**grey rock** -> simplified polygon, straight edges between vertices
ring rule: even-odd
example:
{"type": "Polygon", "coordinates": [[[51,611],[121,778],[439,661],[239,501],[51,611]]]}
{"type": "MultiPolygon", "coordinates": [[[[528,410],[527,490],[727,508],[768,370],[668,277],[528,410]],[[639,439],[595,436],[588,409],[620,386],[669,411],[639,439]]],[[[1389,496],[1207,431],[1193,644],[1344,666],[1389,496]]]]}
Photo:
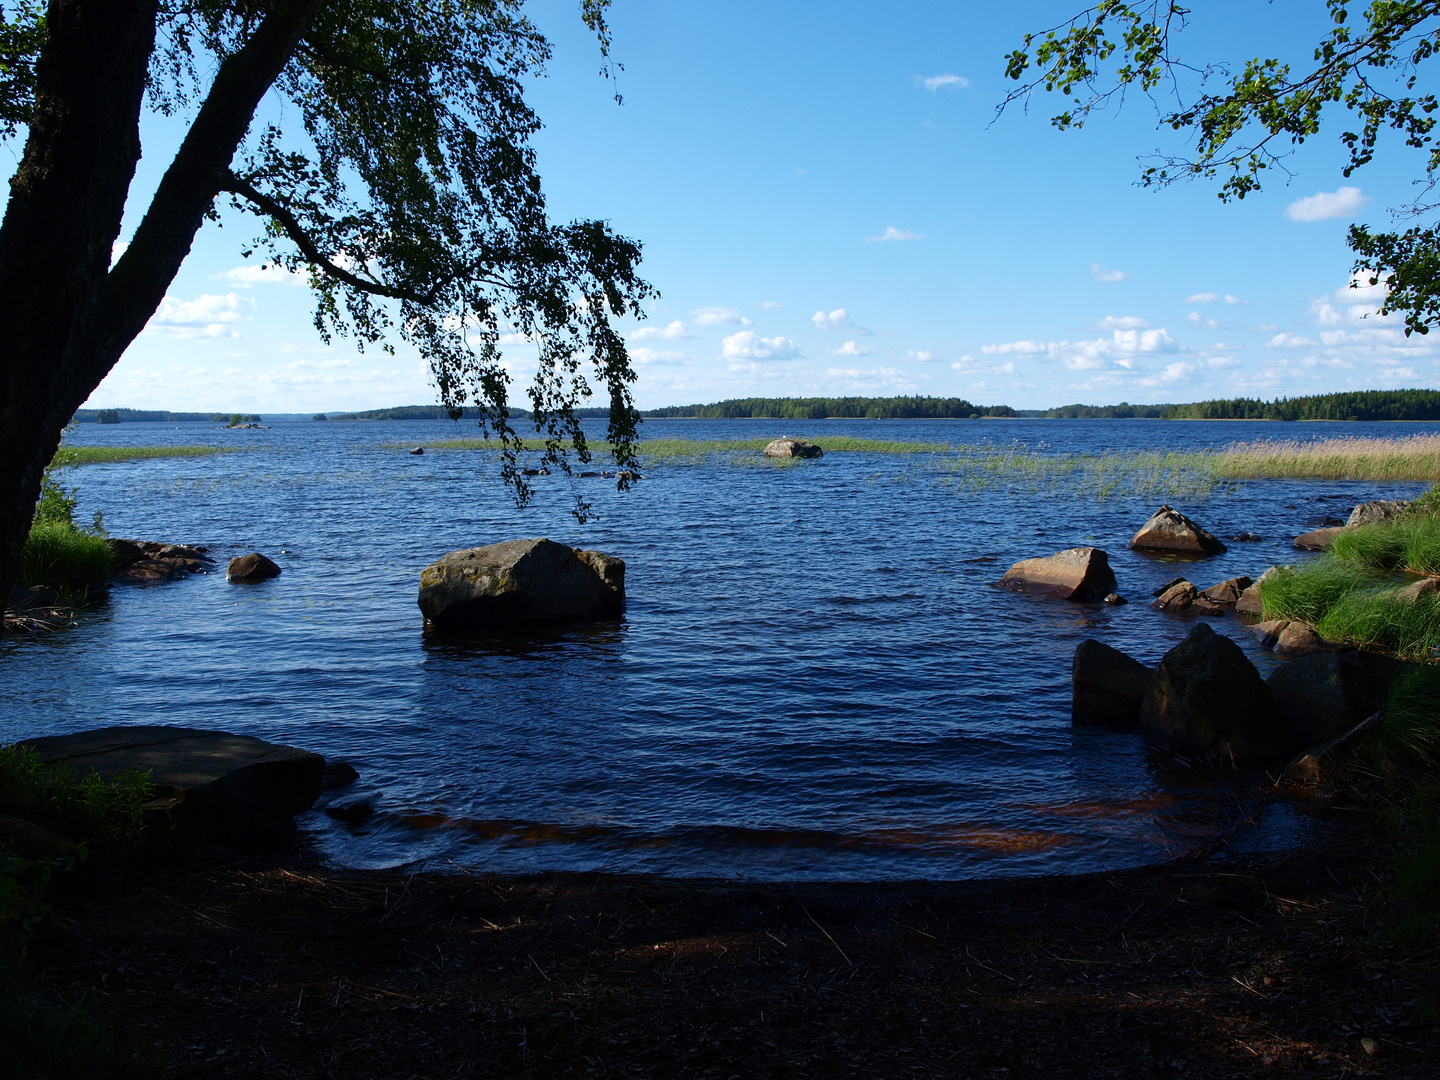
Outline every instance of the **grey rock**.
{"type": "Polygon", "coordinates": [[[274,578],[282,573],[281,567],[259,552],[249,554],[230,559],[227,570],[227,580],[234,582],[254,582],[274,578]]]}
{"type": "Polygon", "coordinates": [[[1117,593],[1112,592],[1105,595],[1103,602],[1108,605],[1115,606],[1119,606],[1127,604],[1129,600],[1117,593]]]}
{"type": "Polygon", "coordinates": [[[93,767],[102,778],[113,779],[128,769],[148,773],[181,838],[212,838],[240,850],[255,851],[287,832],[297,814],[308,811],[321,792],[325,763],[321,755],[233,733],[158,726],[109,727],[71,735],[40,738],[29,741],[46,765],[65,764],[83,771],[93,767]]]}
{"type": "Polygon", "coordinates": [[[1200,622],[1183,642],[1167,653],[1156,668],[1141,706],[1140,719],[1142,727],[1183,747],[1238,764],[1262,764],[1278,760],[1294,749],[1294,741],[1266,683],[1237,644],[1200,622]]]}
{"type": "Polygon", "coordinates": [[[1116,579],[1109,565],[1107,553],[1101,549],[1090,547],[1076,547],[1047,557],[1024,560],[1013,565],[1000,580],[999,585],[1004,588],[1025,592],[1054,594],[1062,598],[1079,602],[1099,601],[1116,589],[1116,579]]]}
{"type": "Polygon", "coordinates": [[[425,451],[422,446],[416,446],[408,451],[409,455],[416,456],[424,455],[425,451]]]}
{"type": "Polygon", "coordinates": [[[1072,723],[1079,725],[1098,725],[1123,728],[1138,727],[1141,705],[1153,673],[1149,667],[1118,650],[1094,639],[1086,639],[1077,646],[1072,663],[1072,723]]]}
{"type": "Polygon", "coordinates": [[[1258,542],[1263,541],[1263,537],[1257,534],[1250,532],[1241,532],[1233,535],[1232,540],[1236,542],[1258,542]]]}
{"type": "Polygon", "coordinates": [[[823,457],[823,452],[820,447],[804,441],[785,438],[773,440],[767,444],[763,451],[763,455],[767,457],[780,457],[813,459],[823,457]]]}
{"type": "Polygon", "coordinates": [[[1391,521],[1403,515],[1411,506],[1410,502],[1395,500],[1376,500],[1359,504],[1353,509],[1345,523],[1346,527],[1351,527],[1378,522],[1391,521]]]}
{"type": "Polygon", "coordinates": [[[516,540],[453,552],[422,570],[417,601],[428,624],[440,630],[480,633],[495,633],[530,624],[612,616],[620,613],[624,599],[624,561],[598,552],[575,549],[543,538],[516,540]]]}
{"type": "Polygon", "coordinates": [[[1205,554],[1223,553],[1227,550],[1223,542],[1189,518],[1165,504],[1143,525],[1130,542],[1131,548],[1205,554]]]}

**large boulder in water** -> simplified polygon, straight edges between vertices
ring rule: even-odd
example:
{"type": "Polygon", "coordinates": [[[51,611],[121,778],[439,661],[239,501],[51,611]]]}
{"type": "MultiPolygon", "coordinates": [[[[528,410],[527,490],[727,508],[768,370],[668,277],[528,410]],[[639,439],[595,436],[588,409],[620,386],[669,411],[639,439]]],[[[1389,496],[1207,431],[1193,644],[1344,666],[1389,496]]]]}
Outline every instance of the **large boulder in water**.
{"type": "Polygon", "coordinates": [[[1213,554],[1226,552],[1227,548],[1219,539],[1190,519],[1167,505],[1163,505],[1141,528],[1130,541],[1131,548],[1198,554],[1213,554]]]}
{"type": "Polygon", "coordinates": [[[1183,747],[1238,764],[1262,764],[1276,761],[1298,747],[1268,686],[1236,643],[1216,633],[1207,623],[1199,623],[1180,645],[1168,651],[1155,670],[1140,710],[1141,726],[1183,747]]]}
{"type": "Polygon", "coordinates": [[[1013,565],[998,583],[1001,587],[1027,592],[1052,593],[1066,599],[1083,602],[1099,601],[1116,589],[1116,580],[1105,551],[1091,547],[1078,547],[1059,552],[1049,557],[1024,560],[1013,565]]]}
{"type": "Polygon", "coordinates": [[[542,538],[515,540],[450,553],[424,569],[421,575],[418,602],[428,624],[442,630],[485,633],[500,632],[521,625],[618,615],[624,600],[624,561],[598,552],[580,550],[542,538]]]}
{"type": "Polygon", "coordinates": [[[1388,657],[1366,655],[1354,652],[1316,652],[1295,659],[1276,669],[1266,681],[1300,746],[1311,747],[1334,740],[1382,707],[1385,702],[1391,680],[1402,664],[1388,657]]]}
{"type": "Polygon", "coordinates": [[[1072,723],[1079,725],[1098,725],[1132,729],[1138,725],[1140,709],[1153,673],[1149,667],[1112,647],[1094,639],[1086,639],[1077,646],[1072,665],[1072,723]]]}
{"type": "Polygon", "coordinates": [[[233,558],[229,562],[227,570],[227,580],[234,582],[255,582],[279,576],[282,572],[279,566],[261,553],[255,552],[250,554],[233,558]]]}
{"type": "Polygon", "coordinates": [[[30,740],[24,745],[35,748],[43,765],[65,765],[83,774],[91,769],[109,781],[128,771],[148,773],[157,797],[150,808],[166,811],[180,843],[208,837],[244,851],[256,851],[289,831],[295,816],[311,809],[321,791],[326,761],[320,755],[238,734],[163,726],[122,726],[30,740]]]}
{"type": "Polygon", "coordinates": [[[772,440],[766,445],[763,451],[763,456],[770,457],[815,459],[823,456],[822,448],[814,444],[803,441],[786,438],[772,440]]]}

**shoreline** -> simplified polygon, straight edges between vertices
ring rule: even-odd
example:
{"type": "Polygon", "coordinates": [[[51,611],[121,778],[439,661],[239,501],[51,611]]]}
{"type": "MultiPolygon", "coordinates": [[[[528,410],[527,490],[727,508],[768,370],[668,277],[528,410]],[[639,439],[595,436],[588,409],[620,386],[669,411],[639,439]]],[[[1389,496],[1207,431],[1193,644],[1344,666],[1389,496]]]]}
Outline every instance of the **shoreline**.
{"type": "Polygon", "coordinates": [[[192,873],[118,902],[66,914],[67,944],[40,973],[51,990],[67,1001],[84,994],[100,1022],[139,1032],[171,1065],[156,1074],[176,1077],[425,1076],[746,1077],[1151,1075],[1205,1077],[1302,1072],[1428,1078],[1440,1049],[1440,956],[1389,944],[1380,923],[1389,915],[1377,888],[1385,855],[1356,835],[1322,850],[1224,859],[1078,876],[952,882],[769,883],[606,874],[443,875],[325,869],[294,855],[192,873]]]}

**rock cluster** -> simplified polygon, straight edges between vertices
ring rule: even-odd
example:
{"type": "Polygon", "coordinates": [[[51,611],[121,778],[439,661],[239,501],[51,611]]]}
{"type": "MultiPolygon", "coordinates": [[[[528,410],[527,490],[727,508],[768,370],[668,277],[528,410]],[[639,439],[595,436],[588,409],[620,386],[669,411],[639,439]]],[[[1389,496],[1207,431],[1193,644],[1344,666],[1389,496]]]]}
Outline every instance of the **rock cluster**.
{"type": "Polygon", "coordinates": [[[1103,643],[1087,639],[1077,647],[1072,666],[1072,722],[1142,729],[1185,749],[1238,765],[1273,766],[1298,753],[1339,739],[1382,706],[1391,681],[1406,665],[1392,658],[1357,652],[1317,652],[1294,659],[1264,680],[1236,643],[1217,633],[1206,623],[1198,623],[1182,643],[1169,651],[1153,670],[1103,643]]]}
{"type": "Polygon", "coordinates": [[[196,573],[205,573],[214,563],[206,547],[181,545],[113,538],[107,541],[112,551],[111,580],[118,583],[146,584],[183,578],[196,573]]]}
{"type": "Polygon", "coordinates": [[[482,634],[497,633],[532,624],[618,615],[624,602],[624,561],[598,552],[580,550],[542,538],[511,541],[453,552],[426,567],[421,573],[418,603],[428,625],[438,630],[482,634]]]}

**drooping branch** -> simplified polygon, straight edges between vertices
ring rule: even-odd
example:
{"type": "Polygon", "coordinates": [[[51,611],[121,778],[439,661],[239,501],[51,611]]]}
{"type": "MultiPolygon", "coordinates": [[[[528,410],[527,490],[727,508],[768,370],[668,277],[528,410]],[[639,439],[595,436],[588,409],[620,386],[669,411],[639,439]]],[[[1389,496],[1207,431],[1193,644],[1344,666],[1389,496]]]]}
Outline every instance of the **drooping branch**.
{"type": "Polygon", "coordinates": [[[362,292],[386,298],[408,301],[426,307],[434,306],[440,292],[453,278],[444,278],[424,293],[389,285],[359,276],[336,264],[323,253],[295,215],[283,203],[228,170],[221,190],[241,196],[263,213],[273,219],[300,250],[308,264],[328,276],[362,292]]]}

